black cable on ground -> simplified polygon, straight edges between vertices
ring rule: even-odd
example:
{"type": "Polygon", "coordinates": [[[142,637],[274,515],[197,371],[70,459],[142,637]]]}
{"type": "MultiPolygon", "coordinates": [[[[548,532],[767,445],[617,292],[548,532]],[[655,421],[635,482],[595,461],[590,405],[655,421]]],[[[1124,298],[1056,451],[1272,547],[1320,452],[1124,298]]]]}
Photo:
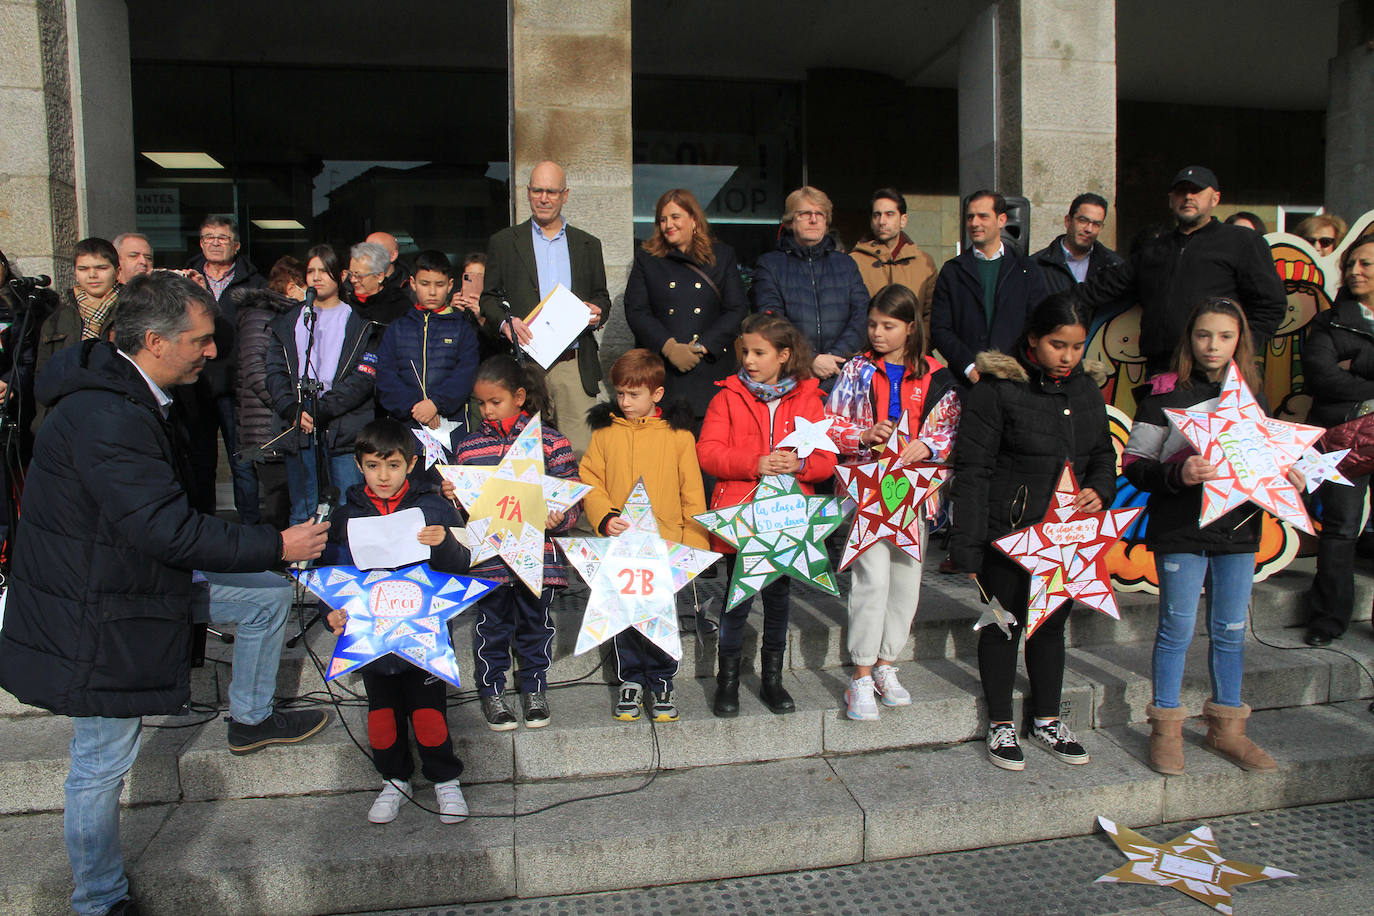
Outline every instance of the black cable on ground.
{"type": "MultiPolygon", "coordinates": [[[[1346,658],[1356,664],[1370,680],[1372,686],[1374,686],[1374,674],[1366,665],[1353,655],[1333,646],[1283,645],[1272,643],[1260,637],[1255,627],[1252,600],[1247,612],[1248,623],[1251,635],[1256,641],[1267,647],[1280,650],[1327,651],[1333,652],[1346,658]]],[[[1370,701],[1369,711],[1374,714],[1374,701],[1370,701]]]]}

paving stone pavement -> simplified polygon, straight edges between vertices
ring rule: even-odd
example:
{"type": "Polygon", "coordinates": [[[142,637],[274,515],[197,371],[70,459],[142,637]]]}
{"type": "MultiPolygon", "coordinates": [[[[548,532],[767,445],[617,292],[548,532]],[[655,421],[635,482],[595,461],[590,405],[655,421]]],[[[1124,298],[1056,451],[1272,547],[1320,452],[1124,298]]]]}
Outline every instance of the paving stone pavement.
{"type": "MultiPolygon", "coordinates": [[[[368,916],[690,916],[697,914],[825,914],[829,916],[860,916],[880,912],[944,916],[1098,914],[1117,916],[1196,916],[1214,911],[1171,888],[1094,882],[1126,861],[1105,832],[1087,836],[790,873],[623,891],[374,913],[368,916]]],[[[1297,878],[1259,882],[1233,889],[1233,905],[1238,916],[1267,916],[1368,914],[1374,895],[1374,798],[1146,827],[1138,832],[1160,843],[1205,823],[1213,828],[1221,853],[1229,858],[1294,871],[1297,878]]],[[[626,861],[626,869],[653,872],[650,860],[626,861]]]]}

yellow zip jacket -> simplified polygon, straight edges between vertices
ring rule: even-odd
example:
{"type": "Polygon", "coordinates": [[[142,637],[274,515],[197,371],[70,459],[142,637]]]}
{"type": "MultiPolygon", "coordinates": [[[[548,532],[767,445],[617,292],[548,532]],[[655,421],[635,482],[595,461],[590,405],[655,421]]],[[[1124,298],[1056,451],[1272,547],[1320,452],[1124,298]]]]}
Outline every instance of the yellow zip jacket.
{"type": "Polygon", "coordinates": [[[604,535],[604,524],[618,514],[638,479],[643,478],[662,538],[704,550],[708,547],[708,532],[691,516],[707,511],[703,485],[697,458],[695,439],[690,429],[693,419],[691,409],[684,404],[670,406],[663,415],[627,421],[611,404],[601,403],[588,412],[588,422],[594,433],[580,464],[580,480],[594,488],[582,501],[589,522],[604,535]]]}

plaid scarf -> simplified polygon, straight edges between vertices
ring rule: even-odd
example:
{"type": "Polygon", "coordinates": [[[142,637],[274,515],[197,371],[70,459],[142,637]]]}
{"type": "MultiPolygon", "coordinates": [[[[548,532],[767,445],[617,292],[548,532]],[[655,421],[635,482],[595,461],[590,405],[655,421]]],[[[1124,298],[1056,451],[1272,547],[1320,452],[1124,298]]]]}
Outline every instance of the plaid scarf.
{"type": "Polygon", "coordinates": [[[105,325],[115,306],[120,286],[116,285],[102,298],[95,299],[79,286],[72,288],[82,323],[82,340],[100,338],[105,325]]]}

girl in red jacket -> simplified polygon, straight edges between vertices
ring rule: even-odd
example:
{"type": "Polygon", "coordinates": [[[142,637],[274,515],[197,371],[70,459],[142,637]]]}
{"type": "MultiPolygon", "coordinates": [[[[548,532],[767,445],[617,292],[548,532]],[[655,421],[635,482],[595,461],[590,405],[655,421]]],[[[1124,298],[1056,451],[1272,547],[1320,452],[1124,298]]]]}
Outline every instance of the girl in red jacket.
{"type": "MultiPolygon", "coordinates": [[[[763,476],[793,474],[810,494],[813,483],[827,479],[833,472],[836,455],[818,450],[803,460],[792,450],[775,446],[793,430],[797,416],[818,422],[825,417],[818,382],[811,376],[811,350],[799,331],[785,319],[775,315],[755,314],[744,320],[736,347],[740,372],[716,383],[721,389],[707,409],[697,447],[701,470],[717,479],[709,506],[713,509],[747,502],[763,476]]],[[[764,613],[761,659],[761,698],[773,713],[788,713],[796,707],[782,684],[782,667],[788,626],[790,578],[782,577],[761,591],[764,613]]],[[[743,626],[753,604],[752,597],[723,612],[718,639],[718,676],[713,711],[719,717],[737,716],[743,626]]],[[[727,578],[733,578],[735,559],[731,548],[713,537],[712,549],[727,553],[727,578]]]]}

